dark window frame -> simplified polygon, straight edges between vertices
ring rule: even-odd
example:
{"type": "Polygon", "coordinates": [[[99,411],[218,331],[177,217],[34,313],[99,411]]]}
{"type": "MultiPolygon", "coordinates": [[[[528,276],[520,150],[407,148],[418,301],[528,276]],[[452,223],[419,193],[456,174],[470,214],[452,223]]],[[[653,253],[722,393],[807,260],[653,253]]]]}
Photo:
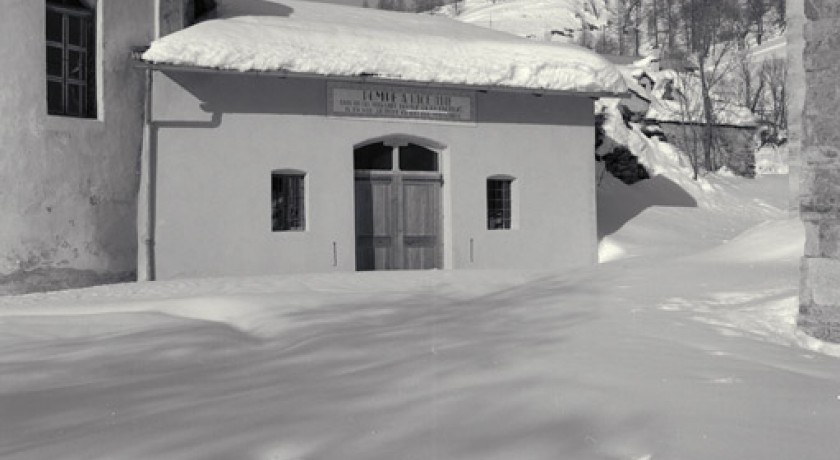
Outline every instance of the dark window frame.
{"type": "Polygon", "coordinates": [[[410,142],[405,143],[380,141],[359,146],[354,148],[354,171],[377,171],[411,173],[440,173],[440,152],[418,143],[410,142]]]}
{"type": "Polygon", "coordinates": [[[299,171],[280,170],[272,172],[271,181],[271,224],[272,232],[301,231],[306,231],[306,173],[299,171]]]}
{"type": "Polygon", "coordinates": [[[47,111],[49,115],[83,118],[97,118],[96,95],[96,13],[75,0],[47,0],[45,27],[47,111]],[[53,28],[56,18],[61,23],[60,28],[53,28]]]}
{"type": "Polygon", "coordinates": [[[513,198],[512,198],[514,178],[503,176],[493,176],[486,179],[487,226],[487,230],[509,230],[513,228],[513,198]]]}

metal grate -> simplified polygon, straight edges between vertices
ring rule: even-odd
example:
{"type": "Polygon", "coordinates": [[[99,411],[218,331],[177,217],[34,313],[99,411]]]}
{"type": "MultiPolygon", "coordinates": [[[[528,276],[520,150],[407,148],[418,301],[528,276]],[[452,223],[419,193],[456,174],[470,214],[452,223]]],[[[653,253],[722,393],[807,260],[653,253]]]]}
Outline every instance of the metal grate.
{"type": "Polygon", "coordinates": [[[272,231],[301,231],[305,229],[304,174],[272,173],[272,196],[271,203],[272,231]]]}
{"type": "Polygon", "coordinates": [[[491,230],[511,228],[511,187],[512,179],[487,179],[487,228],[491,230]]]}

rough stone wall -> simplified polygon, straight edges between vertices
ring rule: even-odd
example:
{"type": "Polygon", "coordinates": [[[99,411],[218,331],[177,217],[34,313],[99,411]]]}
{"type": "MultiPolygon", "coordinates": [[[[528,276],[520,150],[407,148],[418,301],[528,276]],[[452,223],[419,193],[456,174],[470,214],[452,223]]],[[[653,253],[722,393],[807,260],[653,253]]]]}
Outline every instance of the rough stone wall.
{"type": "Polygon", "coordinates": [[[803,0],[787,0],[786,7],[786,18],[787,28],[786,32],[788,67],[786,87],[786,92],[788,107],[788,143],[789,187],[790,191],[788,209],[792,216],[799,213],[799,195],[802,131],[802,117],[805,99],[805,73],[803,61],[804,40],[803,33],[805,18],[803,0]]]}
{"type": "Polygon", "coordinates": [[[804,60],[806,91],[805,108],[803,116],[802,159],[800,198],[800,212],[806,228],[806,247],[802,261],[799,326],[808,333],[824,340],[840,342],[840,128],[840,79],[840,33],[840,0],[805,0],[805,41],[804,60]]]}
{"type": "Polygon", "coordinates": [[[80,286],[132,278],[136,267],[136,203],[139,155],[141,145],[144,74],[131,66],[129,48],[150,43],[153,23],[153,0],[101,0],[96,4],[99,27],[97,31],[98,120],[48,116],[46,112],[45,29],[45,1],[6,0],[0,19],[0,29],[8,39],[0,40],[0,54],[5,64],[0,69],[0,109],[3,114],[0,132],[0,294],[80,286]]]}

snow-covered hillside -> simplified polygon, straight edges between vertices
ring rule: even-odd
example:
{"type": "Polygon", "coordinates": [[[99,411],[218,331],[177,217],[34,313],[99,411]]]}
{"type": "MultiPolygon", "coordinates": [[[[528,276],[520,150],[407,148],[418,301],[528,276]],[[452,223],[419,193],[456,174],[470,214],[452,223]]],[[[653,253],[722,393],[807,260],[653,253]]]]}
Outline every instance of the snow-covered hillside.
{"type": "Polygon", "coordinates": [[[550,40],[554,39],[568,41],[584,28],[599,28],[606,24],[615,9],[610,8],[612,2],[607,0],[464,0],[455,4],[451,4],[439,9],[436,13],[452,17],[465,22],[525,37],[535,38],[539,40],[550,40]]]}

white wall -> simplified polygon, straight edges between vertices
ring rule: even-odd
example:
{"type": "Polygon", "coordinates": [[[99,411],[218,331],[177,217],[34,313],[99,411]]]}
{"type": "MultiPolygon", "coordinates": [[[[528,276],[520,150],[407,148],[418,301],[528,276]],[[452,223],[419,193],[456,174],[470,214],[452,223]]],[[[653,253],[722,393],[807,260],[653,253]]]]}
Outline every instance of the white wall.
{"type": "Polygon", "coordinates": [[[138,155],[141,148],[143,72],[130,67],[129,47],[149,44],[152,32],[152,0],[99,0],[97,13],[98,29],[97,37],[99,100],[99,120],[90,120],[46,115],[45,50],[45,2],[29,0],[5,0],[0,18],[0,54],[4,62],[0,72],[0,187],[0,293],[85,284],[133,277],[136,261],[135,223],[138,155]]]}
{"type": "Polygon", "coordinates": [[[166,75],[156,72],[154,90],[154,152],[158,160],[156,250],[158,279],[189,276],[354,270],[353,146],[368,139],[395,134],[418,136],[444,145],[444,226],[451,229],[444,244],[446,268],[558,268],[590,264],[596,261],[593,102],[585,98],[502,93],[477,93],[477,124],[420,123],[403,120],[359,120],[326,116],[326,81],[249,76],[177,73],[166,75]],[[285,168],[307,171],[307,230],[303,232],[270,232],[270,173],[285,168]],[[519,211],[518,230],[486,230],[486,177],[496,174],[516,176],[519,211]],[[333,266],[333,241],[338,246],[338,266],[333,266]],[[475,252],[470,262],[469,245],[472,237],[475,252]]]}

